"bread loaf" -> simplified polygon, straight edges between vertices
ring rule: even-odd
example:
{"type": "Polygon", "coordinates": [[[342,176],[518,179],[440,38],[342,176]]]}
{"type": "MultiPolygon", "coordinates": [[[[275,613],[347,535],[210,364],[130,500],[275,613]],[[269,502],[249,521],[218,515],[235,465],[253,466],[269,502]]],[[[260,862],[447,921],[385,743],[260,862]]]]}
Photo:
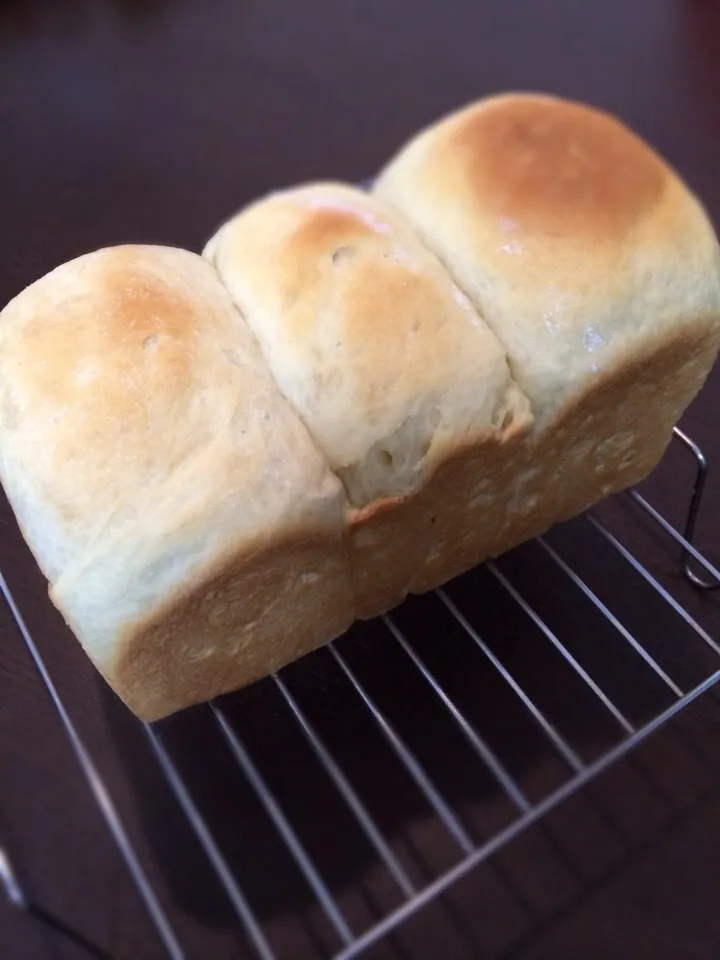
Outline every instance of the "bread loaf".
{"type": "Polygon", "coordinates": [[[430,250],[435,252],[505,347],[514,378],[530,400],[535,423],[513,482],[514,493],[502,535],[487,551],[499,553],[642,478],[658,463],[671,437],[672,428],[701,387],[717,355],[720,335],[720,272],[716,237],[698,201],[651,149],[615,119],[589,107],[548,96],[507,94],[478,102],[418,134],[381,173],[374,191],[407,219],[430,250]]]}
{"type": "Polygon", "coordinates": [[[491,541],[500,531],[502,512],[484,509],[469,516],[472,498],[483,498],[493,505],[501,494],[502,465],[530,426],[527,401],[510,377],[504,349],[432,254],[426,251],[408,226],[371,197],[347,186],[329,183],[280,192],[247,208],[222,228],[205,249],[255,335],[279,387],[293,405],[346,489],[349,503],[348,536],[354,576],[355,614],[369,618],[401,601],[421,569],[433,559],[432,549],[439,535],[454,541],[454,557],[462,555],[462,533],[470,518],[475,525],[474,540],[491,541]]]}
{"type": "Polygon", "coordinates": [[[51,597],[107,681],[138,716],[149,721],[252,682],[344,632],[353,619],[384,612],[410,592],[423,592],[644,477],[660,459],[675,423],[703,384],[720,347],[720,259],[716,237],[698,201],[651,149],[617,121],[588,107],[540,95],[505,95],[467,107],[415,137],[382,172],[371,195],[333,182],[280,191],[236,215],[208,242],[204,259],[176,248],[129,246],[100,250],[58,268],[15,298],[0,314],[0,478],[28,543],[50,584],[51,597]]]}
{"type": "Polygon", "coordinates": [[[293,411],[278,391],[252,337],[211,267],[196,254],[157,247],[121,247],[90,254],[60,267],[24,291],[0,314],[0,477],[26,539],[51,585],[50,595],[102,674],[135,713],[148,721],[248,683],[344,631],[352,617],[349,568],[343,542],[343,492],[293,411]]]}

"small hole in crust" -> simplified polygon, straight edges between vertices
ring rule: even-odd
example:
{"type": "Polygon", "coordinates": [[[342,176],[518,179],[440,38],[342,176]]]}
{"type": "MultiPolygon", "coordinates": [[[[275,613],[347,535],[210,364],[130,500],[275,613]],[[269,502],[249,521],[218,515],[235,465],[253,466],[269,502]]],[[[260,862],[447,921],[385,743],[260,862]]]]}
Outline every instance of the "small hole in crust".
{"type": "Polygon", "coordinates": [[[158,338],[156,334],[152,334],[144,339],[143,344],[143,349],[147,350],[157,346],[158,338]]]}
{"type": "Polygon", "coordinates": [[[232,364],[236,366],[240,366],[241,362],[239,354],[235,350],[231,349],[224,349],[223,353],[226,359],[232,364]]]}
{"type": "Polygon", "coordinates": [[[332,264],[337,265],[346,261],[351,260],[355,254],[354,248],[347,246],[341,246],[334,251],[332,255],[332,264]]]}
{"type": "Polygon", "coordinates": [[[380,451],[380,459],[383,464],[388,467],[391,467],[393,463],[393,457],[391,453],[387,450],[384,449],[380,451]]]}

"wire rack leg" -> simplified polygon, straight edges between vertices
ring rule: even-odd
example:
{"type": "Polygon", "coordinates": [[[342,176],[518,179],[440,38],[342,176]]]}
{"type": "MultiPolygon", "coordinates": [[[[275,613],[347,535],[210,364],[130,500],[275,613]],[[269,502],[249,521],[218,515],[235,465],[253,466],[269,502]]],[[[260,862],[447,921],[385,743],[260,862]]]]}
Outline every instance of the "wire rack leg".
{"type": "Polygon", "coordinates": [[[27,909],[27,904],[26,897],[19,883],[15,874],[10,860],[4,848],[0,846],[0,882],[7,898],[12,905],[20,909],[27,909]]]}
{"type": "Polygon", "coordinates": [[[63,936],[96,960],[113,960],[111,954],[86,937],[78,930],[28,898],[21,885],[16,875],[9,857],[5,849],[0,846],[0,886],[4,891],[11,905],[31,918],[54,932],[63,936]]]}
{"type": "MultiPolygon", "coordinates": [[[[691,452],[696,462],[696,474],[684,529],[684,537],[691,545],[693,541],[699,512],[703,497],[708,471],[708,464],[704,454],[699,446],[681,430],[677,426],[674,430],[675,437],[691,452]]],[[[712,590],[720,587],[720,582],[716,579],[707,579],[694,572],[692,565],[692,557],[688,549],[683,549],[682,557],[683,571],[687,579],[697,588],[701,590],[712,590]]]]}

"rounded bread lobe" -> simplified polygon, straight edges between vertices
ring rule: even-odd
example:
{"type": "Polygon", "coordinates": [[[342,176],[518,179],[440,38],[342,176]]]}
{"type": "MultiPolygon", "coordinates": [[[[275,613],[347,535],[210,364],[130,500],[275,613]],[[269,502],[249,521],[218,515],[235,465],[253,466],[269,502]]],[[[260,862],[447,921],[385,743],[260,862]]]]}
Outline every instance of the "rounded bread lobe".
{"type": "Polygon", "coordinates": [[[280,476],[280,459],[286,460],[288,482],[309,471],[317,482],[325,468],[303,429],[275,387],[253,339],[209,265],[195,254],[172,248],[126,246],[97,251],[59,267],[24,291],[3,310],[0,320],[0,458],[10,495],[17,494],[23,519],[32,526],[41,518],[21,510],[24,503],[43,504],[49,528],[57,528],[57,540],[45,543],[40,529],[33,537],[51,581],[92,541],[109,533],[114,523],[147,509],[163,510],[157,498],[168,499],[178,479],[194,468],[203,476],[220,471],[215,487],[222,483],[249,484],[258,503],[249,502],[247,519],[268,500],[261,487],[272,469],[280,476]]]}
{"type": "Polygon", "coordinates": [[[343,479],[352,503],[361,509],[378,498],[404,496],[417,490],[455,447],[528,425],[527,403],[511,380],[503,348],[437,260],[404,222],[377,200],[350,187],[329,182],[282,191],[249,207],[223,227],[207,246],[205,255],[213,262],[258,339],[278,385],[298,411],[335,472],[343,479]]]}
{"type": "Polygon", "coordinates": [[[505,346],[513,373],[531,400],[537,432],[592,383],[649,348],[650,340],[677,336],[684,327],[716,327],[720,309],[718,243],[706,214],[691,192],[649,146],[616,119],[592,107],[540,94],[506,94],[479,101],[421,132],[404,147],[381,174],[375,188],[378,195],[400,212],[441,260],[505,346]]]}

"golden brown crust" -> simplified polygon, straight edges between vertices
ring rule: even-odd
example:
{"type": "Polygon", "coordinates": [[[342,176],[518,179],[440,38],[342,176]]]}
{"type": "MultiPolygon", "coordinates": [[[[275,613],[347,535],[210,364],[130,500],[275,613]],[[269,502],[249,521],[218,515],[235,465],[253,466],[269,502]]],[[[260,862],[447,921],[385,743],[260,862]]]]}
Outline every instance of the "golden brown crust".
{"type": "Polygon", "coordinates": [[[451,133],[447,158],[455,169],[447,168],[447,175],[467,176],[475,183],[476,212],[512,221],[521,232],[592,237],[605,241],[622,236],[656,204],[664,188],[667,175],[663,162],[636,136],[615,118],[584,105],[540,95],[501,96],[488,103],[481,103],[460,115],[451,133]]]}

